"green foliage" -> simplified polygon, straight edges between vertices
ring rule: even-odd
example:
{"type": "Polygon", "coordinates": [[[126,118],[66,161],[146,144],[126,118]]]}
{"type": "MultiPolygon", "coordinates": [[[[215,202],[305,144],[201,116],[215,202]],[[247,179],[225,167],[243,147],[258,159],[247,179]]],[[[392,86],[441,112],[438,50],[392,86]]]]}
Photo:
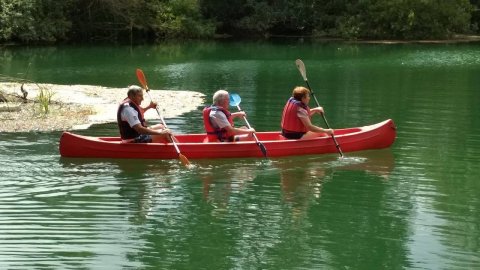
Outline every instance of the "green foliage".
{"type": "Polygon", "coordinates": [[[171,38],[196,38],[213,36],[215,28],[213,23],[203,18],[200,11],[200,7],[197,0],[87,0],[76,0],[76,4],[77,8],[80,12],[73,17],[74,29],[76,31],[75,36],[91,40],[113,40],[117,41],[128,40],[132,42],[135,40],[141,40],[171,38]]]}
{"type": "Polygon", "coordinates": [[[348,27],[342,34],[348,37],[387,38],[412,39],[448,38],[455,33],[468,31],[470,16],[472,8],[468,0],[455,0],[450,1],[436,0],[385,0],[381,1],[377,0],[365,0],[360,2],[353,11],[351,15],[351,19],[346,25],[357,30],[353,33],[348,31],[348,27]]]}
{"type": "Polygon", "coordinates": [[[227,1],[213,0],[199,0],[200,11],[201,11],[203,17],[208,20],[214,21],[216,25],[217,32],[222,33],[231,33],[235,28],[236,30],[235,24],[246,15],[246,0],[231,0],[227,1]]]}
{"type": "Polygon", "coordinates": [[[304,0],[292,1],[288,0],[270,1],[265,0],[261,1],[255,0],[246,0],[243,10],[245,15],[236,22],[231,24],[243,32],[263,35],[274,34],[300,34],[311,31],[313,27],[312,23],[313,19],[314,10],[311,9],[315,7],[316,0],[304,0]]]}
{"type": "Polygon", "coordinates": [[[480,23],[480,1],[476,0],[313,0],[233,0],[229,1],[221,0],[61,0],[0,0],[0,42],[21,42],[19,43],[70,41],[126,41],[161,40],[171,38],[211,38],[216,33],[237,36],[306,35],[333,37],[379,39],[423,39],[446,38],[458,33],[478,32],[480,23]]]}
{"type": "MultiPolygon", "coordinates": [[[[371,38],[376,39],[383,38],[416,39],[447,38],[456,33],[465,33],[469,31],[471,14],[473,10],[468,0],[361,0],[354,1],[340,0],[299,0],[295,1],[285,0],[274,1],[262,0],[246,0],[239,10],[242,17],[225,18],[220,16],[216,17],[225,20],[220,24],[234,26],[230,30],[234,32],[265,35],[272,34],[312,34],[318,36],[329,36],[349,38],[371,38]]],[[[211,12],[212,8],[206,10],[206,16],[215,17],[211,12]]],[[[214,0],[206,0],[211,7],[214,0]]]]}
{"type": "Polygon", "coordinates": [[[473,9],[472,13],[471,26],[473,32],[476,33],[480,33],[480,0],[470,0],[470,2],[472,5],[473,9]]]}
{"type": "Polygon", "coordinates": [[[157,5],[153,6],[156,16],[152,26],[158,38],[168,38],[172,37],[177,38],[200,38],[213,36],[215,31],[215,27],[213,23],[203,18],[201,13],[199,4],[197,0],[167,0],[162,3],[162,5],[157,5]]]}
{"type": "Polygon", "coordinates": [[[42,86],[37,86],[39,87],[39,91],[37,96],[37,100],[39,103],[40,107],[40,111],[44,114],[48,114],[49,112],[50,107],[48,106],[51,104],[51,100],[54,94],[54,92],[50,89],[48,87],[42,86]]]}
{"type": "Polygon", "coordinates": [[[39,0],[0,0],[0,40],[7,41],[19,41],[24,43],[35,42],[53,42],[65,39],[68,31],[70,30],[71,24],[67,17],[67,12],[70,8],[71,1],[39,0]]]}

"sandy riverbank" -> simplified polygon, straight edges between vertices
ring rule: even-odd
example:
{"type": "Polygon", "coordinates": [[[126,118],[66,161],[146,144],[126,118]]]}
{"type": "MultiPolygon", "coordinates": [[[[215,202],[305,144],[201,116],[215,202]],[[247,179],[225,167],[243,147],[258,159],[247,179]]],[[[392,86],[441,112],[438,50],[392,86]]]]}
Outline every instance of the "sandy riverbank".
{"type": "MultiPolygon", "coordinates": [[[[9,102],[0,103],[0,117],[1,121],[0,132],[52,131],[57,130],[70,130],[86,128],[93,124],[101,123],[116,122],[116,114],[118,103],[126,97],[127,88],[109,88],[100,86],[82,85],[24,84],[24,88],[29,92],[25,103],[21,98],[20,83],[0,83],[0,93],[3,93],[9,102]],[[52,102],[49,107],[50,111],[48,114],[43,114],[37,101],[40,87],[53,93],[52,102]]],[[[158,102],[163,113],[164,117],[174,117],[196,109],[205,103],[205,97],[202,93],[191,91],[152,90],[150,93],[153,100],[158,102]]],[[[159,119],[155,110],[148,110],[145,115],[146,119],[159,119]]],[[[149,103],[148,95],[145,95],[144,105],[149,103]]]]}

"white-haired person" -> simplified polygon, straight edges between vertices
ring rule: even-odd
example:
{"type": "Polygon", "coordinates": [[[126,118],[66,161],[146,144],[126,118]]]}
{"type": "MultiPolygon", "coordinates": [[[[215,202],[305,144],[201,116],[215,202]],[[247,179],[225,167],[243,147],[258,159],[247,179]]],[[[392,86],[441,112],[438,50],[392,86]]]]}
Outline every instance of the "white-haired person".
{"type": "Polygon", "coordinates": [[[117,120],[120,133],[123,142],[135,143],[166,142],[171,142],[171,136],[172,132],[161,124],[159,124],[149,127],[147,125],[144,116],[144,112],[152,108],[156,108],[157,104],[152,101],[147,107],[141,107],[141,104],[144,98],[143,95],[143,89],[137,85],[128,86],[127,98],[124,99],[119,106],[117,112],[117,120]]]}
{"type": "Polygon", "coordinates": [[[213,105],[204,108],[203,113],[203,118],[205,129],[207,133],[208,142],[229,142],[253,140],[253,133],[256,131],[252,128],[240,127],[241,128],[234,127],[233,119],[239,117],[243,117],[247,115],[243,111],[230,113],[228,109],[229,105],[229,93],[225,90],[217,90],[213,96],[213,105]]]}

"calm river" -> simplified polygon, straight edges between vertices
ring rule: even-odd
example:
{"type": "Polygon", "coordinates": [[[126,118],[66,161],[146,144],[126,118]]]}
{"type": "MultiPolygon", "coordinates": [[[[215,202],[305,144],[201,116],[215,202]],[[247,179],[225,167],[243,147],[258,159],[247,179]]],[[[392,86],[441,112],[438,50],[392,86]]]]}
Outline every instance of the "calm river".
{"type": "MultiPolygon", "coordinates": [[[[129,47],[93,46],[0,48],[0,74],[21,77],[30,63],[29,79],[44,83],[97,85],[119,87],[136,84],[135,68],[143,68],[152,89],[189,90],[198,91],[207,95],[206,105],[215,91],[222,88],[239,93],[250,123],[259,131],[278,130],[283,106],[293,87],[304,83],[293,62],[298,58],[304,59],[310,83],[325,110],[330,125],[337,128],[369,125],[392,117],[398,127],[397,139],[390,149],[350,153],[343,160],[334,155],[270,159],[190,160],[196,167],[187,170],[176,160],[142,160],[64,159],[59,157],[58,144],[61,132],[0,133],[0,269],[480,269],[480,44],[390,45],[289,42],[199,42],[129,47]]],[[[166,121],[176,133],[202,132],[201,107],[197,110],[166,121]]],[[[118,135],[115,124],[104,124],[77,133],[92,135],[118,135]]]]}

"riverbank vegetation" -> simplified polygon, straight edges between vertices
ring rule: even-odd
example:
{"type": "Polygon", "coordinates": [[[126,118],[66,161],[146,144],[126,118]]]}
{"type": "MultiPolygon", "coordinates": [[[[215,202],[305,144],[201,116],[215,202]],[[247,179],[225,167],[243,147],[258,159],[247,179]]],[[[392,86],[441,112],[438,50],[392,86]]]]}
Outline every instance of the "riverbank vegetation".
{"type": "Polygon", "coordinates": [[[173,38],[212,38],[220,36],[231,36],[241,38],[280,36],[310,36],[324,38],[365,39],[397,39],[401,40],[424,39],[450,39],[456,34],[479,34],[480,14],[480,0],[364,0],[360,1],[330,0],[282,0],[276,1],[256,0],[66,0],[0,0],[0,43],[28,44],[70,42],[156,42],[173,38]]]}

